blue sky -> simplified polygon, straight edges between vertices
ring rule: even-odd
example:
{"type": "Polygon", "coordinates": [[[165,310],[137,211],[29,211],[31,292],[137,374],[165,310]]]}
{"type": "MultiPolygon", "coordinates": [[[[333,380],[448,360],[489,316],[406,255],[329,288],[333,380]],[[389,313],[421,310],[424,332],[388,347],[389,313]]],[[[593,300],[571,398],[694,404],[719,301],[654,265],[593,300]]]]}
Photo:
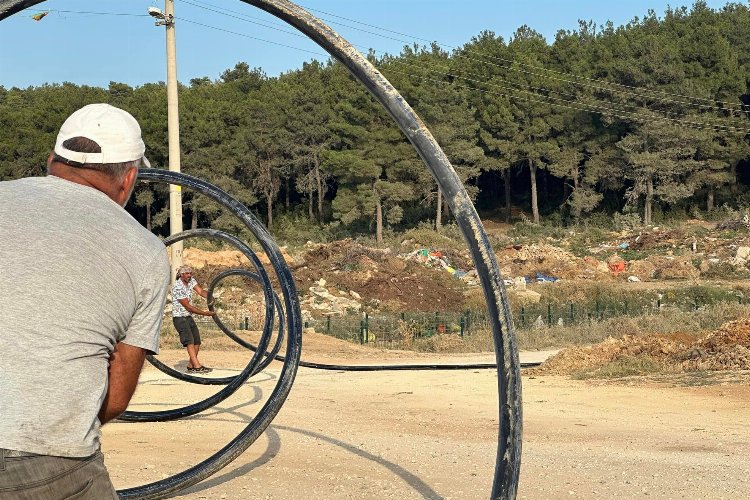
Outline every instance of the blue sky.
{"type": "MultiPolygon", "coordinates": [[[[156,27],[146,12],[149,6],[164,7],[163,0],[49,0],[6,19],[0,26],[0,85],[8,88],[65,82],[106,87],[110,81],[123,82],[134,86],[166,80],[164,27],[156,27]],[[49,10],[50,14],[38,22],[30,18],[33,14],[49,10]]],[[[521,25],[527,24],[551,40],[558,29],[576,29],[578,19],[594,20],[599,25],[611,19],[617,26],[644,15],[651,8],[660,16],[668,6],[692,5],[692,0],[623,0],[615,2],[595,0],[300,0],[300,4],[325,21],[363,52],[370,48],[382,53],[398,54],[405,43],[436,41],[448,48],[460,46],[483,30],[490,30],[507,38],[521,25]],[[400,34],[378,30],[383,28],[400,34]]],[[[302,62],[314,58],[325,60],[327,56],[324,51],[275,18],[238,0],[175,0],[178,79],[187,84],[191,78],[205,76],[214,79],[240,61],[262,68],[271,76],[302,66],[302,62]]],[[[709,7],[720,8],[728,2],[708,0],[709,7]]]]}

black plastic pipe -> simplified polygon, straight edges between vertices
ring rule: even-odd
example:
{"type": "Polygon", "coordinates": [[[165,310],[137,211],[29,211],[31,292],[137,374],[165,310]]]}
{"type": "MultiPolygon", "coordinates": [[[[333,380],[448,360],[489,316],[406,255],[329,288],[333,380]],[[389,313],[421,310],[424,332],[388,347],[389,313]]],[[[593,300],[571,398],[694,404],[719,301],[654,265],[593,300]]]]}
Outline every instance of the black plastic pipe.
{"type": "MultiPolygon", "coordinates": [[[[508,499],[516,497],[521,460],[522,411],[520,366],[507,296],[494,253],[480,219],[468,195],[448,159],[424,124],[391,84],[355,49],[328,26],[298,6],[286,0],[240,0],[264,10],[295,27],[314,41],[345,66],[373,95],[386,109],[412,144],[441,188],[470,250],[484,292],[493,334],[498,375],[499,429],[495,471],[491,497],[508,499]]],[[[39,4],[44,0],[0,0],[0,20],[31,6],[39,4]]],[[[299,314],[295,317],[287,302],[288,322],[301,331],[299,314]]],[[[190,470],[193,476],[203,478],[203,471],[190,470]]],[[[272,259],[278,275],[282,263],[272,259]]],[[[288,328],[290,344],[295,330],[288,328]]],[[[185,485],[185,478],[181,476],[178,482],[185,485]]],[[[291,299],[284,292],[285,303],[291,299]]],[[[291,288],[291,277],[286,269],[291,288]]],[[[300,304],[295,303],[297,314],[300,304]]]]}
{"type": "MultiPolygon", "coordinates": [[[[301,338],[302,328],[300,308],[296,288],[291,275],[278,247],[262,224],[257,220],[249,209],[220,189],[195,177],[168,171],[152,169],[142,169],[139,174],[139,179],[168,183],[190,188],[221,204],[239,218],[258,240],[269,259],[274,270],[284,299],[284,309],[286,313],[286,330],[288,334],[286,349],[286,361],[283,366],[276,386],[267,400],[253,420],[233,439],[215,454],[198,464],[163,480],[136,487],[118,491],[120,498],[133,499],[157,499],[164,498],[195,484],[212,475],[243,453],[264,431],[279,411],[290,391],[297,371],[301,350],[301,338]]],[[[241,385],[253,372],[249,366],[224,389],[241,385]]]]}

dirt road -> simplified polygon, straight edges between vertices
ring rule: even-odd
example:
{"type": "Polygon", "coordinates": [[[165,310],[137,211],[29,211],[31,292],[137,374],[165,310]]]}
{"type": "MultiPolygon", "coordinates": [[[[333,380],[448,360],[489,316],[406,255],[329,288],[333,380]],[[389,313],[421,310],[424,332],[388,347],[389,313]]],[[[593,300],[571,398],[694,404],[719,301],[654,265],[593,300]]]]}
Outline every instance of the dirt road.
{"type": "MultiPolygon", "coordinates": [[[[301,368],[287,403],[264,435],[237,460],[211,478],[177,495],[185,499],[418,498],[488,499],[495,460],[497,432],[496,374],[490,370],[451,372],[325,372],[301,368]]],[[[682,387],[680,378],[666,384],[640,380],[620,383],[575,381],[559,377],[524,377],[524,457],[518,498],[747,498],[750,494],[750,375],[740,373],[724,384],[682,387]]],[[[118,489],[161,479],[200,462],[235,437],[273,389],[278,369],[274,364],[255,382],[247,385],[226,402],[194,418],[170,423],[136,424],[116,423],[105,426],[103,441],[108,466],[118,489]]],[[[158,409],[196,401],[217,390],[175,381],[149,367],[144,372],[132,409],[158,409]]],[[[218,375],[234,374],[248,357],[244,352],[201,352],[203,363],[223,368],[218,375]]],[[[492,361],[492,356],[441,356],[441,362],[492,361]]],[[[185,365],[180,351],[164,351],[159,358],[179,367],[185,365]]]]}

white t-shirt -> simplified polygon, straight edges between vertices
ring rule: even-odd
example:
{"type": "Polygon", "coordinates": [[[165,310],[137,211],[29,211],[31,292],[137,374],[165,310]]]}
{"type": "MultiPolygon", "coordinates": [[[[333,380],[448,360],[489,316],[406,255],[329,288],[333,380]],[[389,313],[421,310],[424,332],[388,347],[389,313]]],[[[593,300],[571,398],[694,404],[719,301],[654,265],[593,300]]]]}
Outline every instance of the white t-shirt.
{"type": "Polygon", "coordinates": [[[175,282],[172,289],[172,317],[184,317],[191,316],[191,314],[178,300],[187,298],[192,305],[192,295],[194,287],[197,285],[197,281],[191,277],[189,283],[185,284],[182,279],[178,277],[175,282]]]}
{"type": "Polygon", "coordinates": [[[120,342],[157,352],[170,271],[166,251],[162,242],[144,228],[121,207],[98,190],[52,176],[0,182],[0,274],[3,282],[0,288],[0,367],[0,448],[54,456],[81,457],[93,454],[99,447],[99,421],[97,417],[107,390],[109,357],[116,343],[120,342]]]}

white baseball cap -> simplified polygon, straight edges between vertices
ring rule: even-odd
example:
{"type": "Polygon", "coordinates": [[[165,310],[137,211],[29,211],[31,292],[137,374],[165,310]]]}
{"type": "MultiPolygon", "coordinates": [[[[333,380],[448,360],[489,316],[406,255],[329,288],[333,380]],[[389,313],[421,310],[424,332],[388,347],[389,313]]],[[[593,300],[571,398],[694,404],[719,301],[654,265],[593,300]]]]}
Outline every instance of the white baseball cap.
{"type": "Polygon", "coordinates": [[[83,164],[87,163],[96,164],[119,163],[134,161],[142,158],[144,167],[151,167],[145,155],[145,145],[141,137],[141,130],[139,124],[131,114],[123,110],[108,104],[100,103],[85,106],[71,114],[62,125],[58,134],[54,150],[57,155],[71,161],[83,164]],[[63,146],[63,142],[76,137],[84,137],[97,143],[101,149],[101,153],[88,153],[72,151],[63,146]]]}

